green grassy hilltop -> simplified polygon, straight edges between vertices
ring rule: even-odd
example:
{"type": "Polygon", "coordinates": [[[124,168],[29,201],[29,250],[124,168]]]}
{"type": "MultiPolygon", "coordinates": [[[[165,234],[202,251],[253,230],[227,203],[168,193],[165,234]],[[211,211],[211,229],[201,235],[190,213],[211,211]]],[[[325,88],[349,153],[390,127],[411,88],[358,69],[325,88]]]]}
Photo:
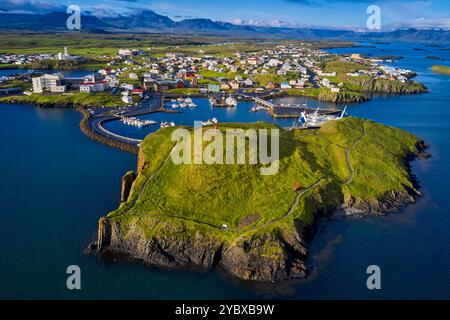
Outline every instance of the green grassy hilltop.
{"type": "Polygon", "coordinates": [[[450,67],[441,65],[435,65],[432,67],[432,71],[437,73],[450,75],[450,67]]]}
{"type": "MultiPolygon", "coordinates": [[[[184,257],[189,249],[185,248],[187,242],[203,252],[222,250],[222,264],[233,274],[243,279],[260,280],[277,280],[296,276],[294,270],[281,275],[278,267],[261,268],[260,263],[255,266],[253,260],[265,259],[285,265],[290,256],[286,243],[296,243],[292,237],[300,239],[298,226],[307,227],[315,222],[317,213],[327,208],[343,205],[375,213],[381,213],[394,208],[384,205],[386,198],[389,205],[406,201],[410,196],[409,190],[414,190],[405,160],[409,155],[418,154],[419,142],[417,137],[401,130],[353,117],[337,121],[329,121],[319,130],[280,130],[280,166],[277,174],[269,176],[260,175],[260,165],[190,164],[175,165],[169,156],[174,144],[171,140],[172,128],[162,129],[143,140],[139,157],[139,173],[133,185],[128,200],[100,222],[101,235],[107,229],[114,230],[107,236],[108,242],[100,238],[100,246],[109,245],[120,251],[130,251],[129,247],[139,246],[139,241],[158,241],[161,251],[161,243],[168,243],[165,252],[173,250],[174,245],[184,247],[168,254],[176,264],[208,264],[203,261],[198,263],[191,257],[178,260],[177,255],[184,257]],[[237,260],[248,261],[243,268],[236,259],[243,250],[246,254],[237,260]],[[227,258],[226,253],[240,251],[227,258]],[[224,223],[229,228],[221,228],[224,223]]],[[[260,128],[273,129],[278,127],[265,123],[248,124],[222,124],[217,127],[222,131],[231,128],[260,128]]],[[[141,256],[141,249],[131,254],[155,264],[171,265],[157,257],[141,256]]]]}

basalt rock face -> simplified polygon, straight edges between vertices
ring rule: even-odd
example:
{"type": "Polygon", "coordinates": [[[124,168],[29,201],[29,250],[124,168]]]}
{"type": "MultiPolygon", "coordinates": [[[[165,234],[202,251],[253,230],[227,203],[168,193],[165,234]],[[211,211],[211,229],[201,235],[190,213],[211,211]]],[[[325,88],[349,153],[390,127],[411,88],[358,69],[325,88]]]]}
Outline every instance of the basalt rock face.
{"type": "MultiPolygon", "coordinates": [[[[216,255],[220,250],[220,244],[212,239],[199,234],[189,239],[168,234],[156,235],[150,238],[146,236],[145,229],[141,227],[141,221],[137,220],[128,224],[124,229],[119,221],[111,219],[105,218],[100,220],[99,224],[98,239],[98,248],[103,253],[120,253],[156,266],[171,267],[181,267],[194,266],[208,268],[213,266],[216,255]]],[[[161,223],[158,219],[146,219],[145,223],[150,229],[161,223]]],[[[176,233],[179,226],[165,225],[165,228],[172,228],[171,231],[176,233]]],[[[182,235],[182,227],[178,231],[182,235]]]]}
{"type": "Polygon", "coordinates": [[[420,194],[417,190],[404,186],[404,190],[394,190],[390,191],[385,194],[379,199],[373,199],[369,200],[351,197],[345,200],[344,207],[353,209],[367,214],[376,215],[384,215],[390,213],[396,213],[403,207],[408,204],[415,203],[416,199],[420,194]]]}
{"type": "Polygon", "coordinates": [[[122,187],[121,198],[121,202],[126,202],[129,196],[131,189],[133,183],[136,178],[136,175],[134,171],[129,171],[123,176],[122,181],[122,187]]]}
{"type": "Polygon", "coordinates": [[[322,101],[337,103],[354,103],[363,102],[369,100],[369,98],[362,94],[348,93],[338,93],[332,92],[328,90],[321,90],[319,94],[318,99],[322,101]]]}
{"type": "Polygon", "coordinates": [[[404,82],[382,79],[375,79],[368,77],[345,77],[345,81],[353,85],[359,86],[363,88],[364,90],[372,92],[394,94],[406,94],[423,93],[427,92],[427,88],[423,85],[419,83],[415,82],[404,82]]]}
{"type": "Polygon", "coordinates": [[[276,235],[272,234],[264,234],[258,235],[235,245],[224,247],[220,262],[222,268],[231,274],[243,280],[266,282],[276,281],[276,282],[289,279],[304,278],[306,275],[306,268],[305,263],[307,252],[305,244],[301,236],[296,232],[276,235]],[[267,251],[267,247],[272,248],[267,251]]]}
{"type": "Polygon", "coordinates": [[[151,265],[168,268],[193,267],[207,269],[217,266],[232,275],[243,280],[263,282],[280,281],[288,279],[302,278],[306,276],[306,270],[305,261],[307,253],[306,246],[300,234],[296,232],[292,233],[280,232],[276,234],[258,234],[250,238],[230,244],[225,243],[218,239],[198,232],[193,236],[187,237],[183,235],[186,230],[182,223],[178,225],[164,222],[156,218],[147,218],[143,221],[137,218],[132,222],[127,222],[126,226],[121,225],[121,222],[114,219],[102,218],[99,223],[97,247],[101,254],[122,254],[128,257],[140,260],[151,265]],[[149,237],[146,233],[145,228],[158,228],[163,224],[167,234],[159,233],[149,237]],[[146,227],[142,227],[144,222],[146,227]]]}

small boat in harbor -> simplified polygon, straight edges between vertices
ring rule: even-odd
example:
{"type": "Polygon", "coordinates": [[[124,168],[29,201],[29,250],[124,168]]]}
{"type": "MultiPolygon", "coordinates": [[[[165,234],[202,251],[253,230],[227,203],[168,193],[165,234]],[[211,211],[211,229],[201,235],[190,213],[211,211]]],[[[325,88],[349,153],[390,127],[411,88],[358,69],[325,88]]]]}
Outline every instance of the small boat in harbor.
{"type": "Polygon", "coordinates": [[[192,99],[188,97],[189,98],[187,98],[184,100],[187,104],[192,103],[192,99]]]}
{"type": "Polygon", "coordinates": [[[185,100],[181,97],[180,97],[178,98],[177,99],[178,102],[182,102],[185,100]]]}
{"type": "Polygon", "coordinates": [[[192,102],[190,103],[188,103],[188,107],[193,108],[197,107],[197,104],[196,104],[192,102]]]}
{"type": "Polygon", "coordinates": [[[160,127],[163,128],[170,127],[174,127],[176,124],[173,122],[161,122],[160,127]]]}
{"type": "Polygon", "coordinates": [[[262,108],[259,106],[255,106],[257,105],[253,106],[250,110],[252,112],[256,112],[260,110],[262,108]]]}
{"type": "Polygon", "coordinates": [[[216,124],[219,122],[217,118],[213,117],[215,118],[209,119],[206,121],[202,121],[202,126],[206,126],[216,124]]]}
{"type": "Polygon", "coordinates": [[[189,105],[188,104],[184,102],[180,102],[179,105],[181,108],[185,108],[189,105]]]}
{"type": "Polygon", "coordinates": [[[121,117],[120,121],[124,124],[126,125],[133,126],[140,128],[156,124],[157,122],[153,120],[142,120],[135,117],[121,117]]]}
{"type": "Polygon", "coordinates": [[[176,103],[174,103],[170,106],[174,109],[175,109],[179,107],[180,106],[176,103]]]}

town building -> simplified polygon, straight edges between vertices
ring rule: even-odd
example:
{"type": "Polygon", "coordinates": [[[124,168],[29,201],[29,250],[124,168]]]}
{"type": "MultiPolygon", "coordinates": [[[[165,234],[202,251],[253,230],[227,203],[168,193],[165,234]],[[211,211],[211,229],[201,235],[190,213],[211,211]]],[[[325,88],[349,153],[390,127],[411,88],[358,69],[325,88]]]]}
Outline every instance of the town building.
{"type": "Polygon", "coordinates": [[[59,75],[55,75],[45,74],[45,75],[38,77],[36,77],[32,79],[33,91],[35,93],[42,93],[45,91],[53,92],[54,93],[61,92],[65,92],[66,88],[66,86],[61,84],[61,78],[59,75]]]}

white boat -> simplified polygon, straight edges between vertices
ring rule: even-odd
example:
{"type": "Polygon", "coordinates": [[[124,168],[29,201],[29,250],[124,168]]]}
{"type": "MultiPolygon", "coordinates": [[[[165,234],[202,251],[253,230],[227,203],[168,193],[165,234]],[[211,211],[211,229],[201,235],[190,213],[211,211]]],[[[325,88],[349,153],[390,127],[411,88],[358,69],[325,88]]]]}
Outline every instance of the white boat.
{"type": "Polygon", "coordinates": [[[173,108],[174,108],[174,109],[179,107],[180,106],[176,103],[174,103],[170,106],[173,108]]]}
{"type": "Polygon", "coordinates": [[[182,108],[184,108],[188,106],[188,104],[184,102],[180,102],[182,103],[179,103],[179,106],[182,108]]]}
{"type": "Polygon", "coordinates": [[[253,106],[250,110],[250,111],[255,112],[259,111],[260,109],[260,107],[255,105],[256,106],[253,106]]]}
{"type": "Polygon", "coordinates": [[[188,97],[189,98],[187,98],[184,100],[187,104],[192,103],[192,99],[188,97]]]}
{"type": "Polygon", "coordinates": [[[192,103],[188,103],[188,107],[193,108],[194,108],[198,106],[196,104],[191,102],[192,103]]]}
{"type": "Polygon", "coordinates": [[[202,126],[206,126],[216,124],[219,122],[217,118],[213,117],[215,118],[209,119],[206,121],[202,121],[202,126]]]}
{"type": "Polygon", "coordinates": [[[142,120],[135,117],[122,117],[120,120],[123,124],[140,128],[145,127],[149,125],[153,125],[157,123],[156,121],[152,120],[142,120]]]}
{"type": "Polygon", "coordinates": [[[182,102],[185,100],[181,97],[180,97],[178,98],[177,99],[178,102],[182,102]]]}
{"type": "Polygon", "coordinates": [[[177,125],[173,122],[161,122],[160,126],[161,128],[172,127],[176,126],[177,125]]]}
{"type": "Polygon", "coordinates": [[[345,107],[339,116],[331,115],[320,115],[318,114],[319,108],[317,108],[315,112],[311,114],[307,114],[304,112],[302,112],[298,122],[302,123],[305,127],[311,128],[314,128],[321,127],[325,122],[333,120],[338,120],[344,118],[347,114],[346,115],[346,110],[347,106],[345,106],[345,107]]]}

